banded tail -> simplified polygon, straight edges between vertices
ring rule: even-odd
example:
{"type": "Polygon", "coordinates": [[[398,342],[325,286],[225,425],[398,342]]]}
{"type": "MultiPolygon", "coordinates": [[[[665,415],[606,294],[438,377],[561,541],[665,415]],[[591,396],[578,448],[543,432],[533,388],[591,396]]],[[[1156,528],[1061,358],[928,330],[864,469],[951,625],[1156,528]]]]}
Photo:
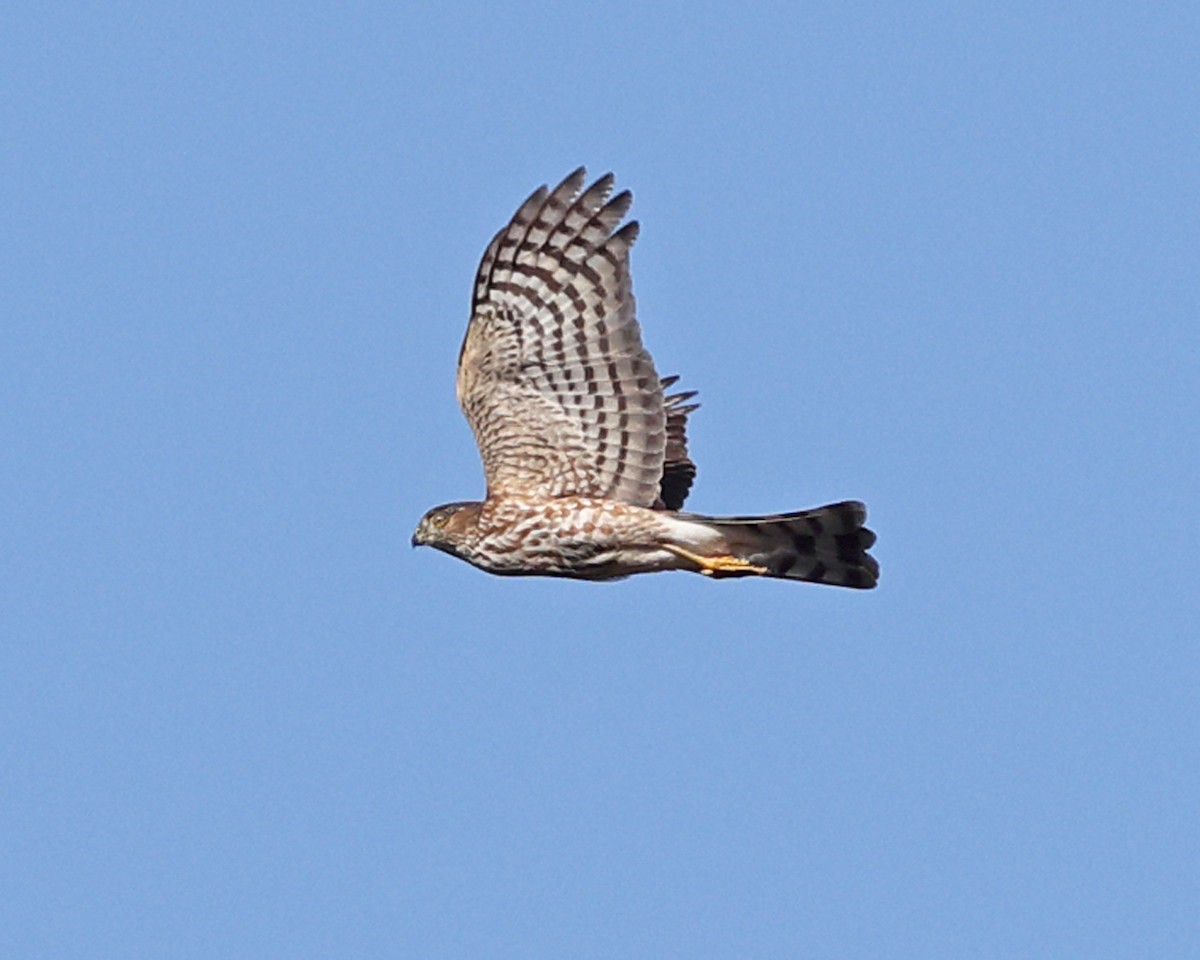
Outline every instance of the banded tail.
{"type": "Polygon", "coordinates": [[[867,551],[875,542],[875,533],[865,526],[866,506],[858,501],[846,501],[799,512],[761,517],[708,517],[678,513],[677,519],[702,526],[720,536],[717,542],[710,536],[689,548],[716,561],[708,572],[716,576],[757,575],[863,589],[876,587],[880,566],[867,551]],[[723,555],[723,559],[711,556],[715,552],[723,555]]]}

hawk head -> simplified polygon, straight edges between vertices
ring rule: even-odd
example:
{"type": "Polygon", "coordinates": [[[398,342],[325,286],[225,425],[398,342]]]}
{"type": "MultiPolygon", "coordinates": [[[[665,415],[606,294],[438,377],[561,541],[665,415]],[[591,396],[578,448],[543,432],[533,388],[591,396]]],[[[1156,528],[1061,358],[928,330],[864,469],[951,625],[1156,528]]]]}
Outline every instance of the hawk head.
{"type": "Polygon", "coordinates": [[[482,504],[478,502],[454,502],[432,508],[421,519],[412,537],[412,546],[428,545],[455,555],[459,553],[458,547],[462,540],[464,533],[470,528],[477,517],[482,504]]]}

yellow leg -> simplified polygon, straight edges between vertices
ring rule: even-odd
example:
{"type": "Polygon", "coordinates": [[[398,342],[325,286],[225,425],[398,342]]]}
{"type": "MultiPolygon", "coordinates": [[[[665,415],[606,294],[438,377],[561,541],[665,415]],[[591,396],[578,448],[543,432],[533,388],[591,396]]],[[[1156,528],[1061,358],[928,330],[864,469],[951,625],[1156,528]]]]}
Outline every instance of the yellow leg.
{"type": "Polygon", "coordinates": [[[664,548],[678,556],[696,564],[701,574],[712,577],[729,576],[764,575],[768,573],[767,568],[754,565],[744,560],[728,555],[709,557],[698,555],[678,546],[670,544],[663,544],[664,548]]]}

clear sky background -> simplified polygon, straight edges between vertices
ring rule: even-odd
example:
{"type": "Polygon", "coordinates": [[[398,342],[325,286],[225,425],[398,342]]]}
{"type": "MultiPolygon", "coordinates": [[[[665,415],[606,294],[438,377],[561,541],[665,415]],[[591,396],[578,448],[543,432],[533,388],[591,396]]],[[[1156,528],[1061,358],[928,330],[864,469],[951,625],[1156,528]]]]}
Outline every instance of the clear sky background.
{"type": "Polygon", "coordinates": [[[1200,524],[1200,14],[1195,3],[611,3],[43,4],[17,1],[0,14],[0,440],[0,627],[0,956],[16,958],[972,958],[1193,958],[1200,955],[1200,659],[1196,540],[1200,524]],[[670,574],[605,585],[493,578],[408,540],[427,507],[483,493],[476,449],[454,401],[453,374],[478,255],[526,194],[582,163],[632,189],[642,232],[632,260],[644,336],[661,369],[702,394],[690,434],[700,473],[689,507],[713,513],[781,512],[855,496],[868,502],[884,575],[876,592],[670,574]]]}

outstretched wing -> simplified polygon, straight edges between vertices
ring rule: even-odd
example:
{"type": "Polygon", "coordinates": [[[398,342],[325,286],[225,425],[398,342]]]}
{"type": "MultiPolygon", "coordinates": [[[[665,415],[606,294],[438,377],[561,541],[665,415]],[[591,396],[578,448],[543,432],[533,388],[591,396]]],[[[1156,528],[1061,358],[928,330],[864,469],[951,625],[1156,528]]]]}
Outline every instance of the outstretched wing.
{"type": "MultiPolygon", "coordinates": [[[[686,424],[688,416],[699,407],[699,403],[687,403],[697,395],[695,390],[664,396],[666,419],[666,445],[663,471],[660,483],[659,498],[654,507],[674,511],[681,510],[696,476],[696,466],[689,456],[686,435],[686,424]]],[[[678,376],[673,375],[662,379],[661,384],[664,392],[678,381],[678,376]]]]}
{"type": "Polygon", "coordinates": [[[655,503],[664,469],[667,417],[660,382],[651,357],[641,343],[627,259],[638,230],[635,221],[616,229],[633,200],[628,190],[609,199],[614,177],[606,175],[584,190],[585,171],[580,167],[555,188],[536,190],[492,241],[482,258],[475,284],[472,315],[460,353],[456,393],[479,446],[490,496],[509,494],[555,497],[569,495],[605,497],[648,507],[655,503]]]}

